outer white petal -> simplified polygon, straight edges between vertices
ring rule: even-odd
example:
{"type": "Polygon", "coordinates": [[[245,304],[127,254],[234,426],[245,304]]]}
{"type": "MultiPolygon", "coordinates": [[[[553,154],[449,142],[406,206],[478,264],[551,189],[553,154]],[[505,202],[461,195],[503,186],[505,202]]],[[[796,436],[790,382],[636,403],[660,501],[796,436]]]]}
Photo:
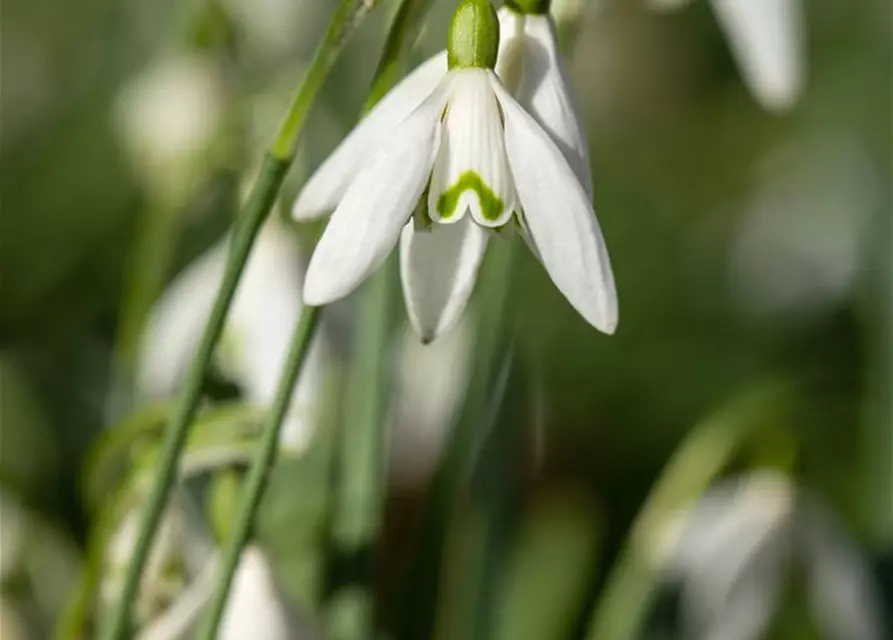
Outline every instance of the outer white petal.
{"type": "Polygon", "coordinates": [[[262,551],[254,545],[245,549],[234,577],[233,586],[222,618],[219,636],[220,640],[243,640],[247,638],[262,638],[266,640],[287,640],[295,636],[289,611],[285,607],[284,602],[275,582],[273,572],[262,551]]]}
{"type": "Polygon", "coordinates": [[[468,211],[479,224],[490,227],[503,226],[511,217],[516,199],[505,151],[503,127],[497,103],[489,79],[493,74],[487,69],[467,68],[455,72],[447,111],[442,124],[443,132],[441,146],[433,169],[428,199],[428,214],[433,221],[456,222],[468,211]],[[458,199],[451,202],[447,193],[458,199]]]}
{"type": "Polygon", "coordinates": [[[442,51],[418,67],[387,94],[351,132],[307,181],[293,207],[292,214],[296,220],[309,220],[333,211],[347,191],[355,175],[375,151],[393,135],[395,127],[401,122],[429,96],[447,72],[446,51],[442,51]]]}
{"type": "Polygon", "coordinates": [[[427,481],[437,466],[446,436],[462,400],[469,378],[473,344],[473,321],[466,315],[461,317],[457,325],[433,344],[423,345],[414,331],[408,327],[404,329],[397,345],[397,375],[390,401],[389,456],[391,461],[390,470],[394,481],[400,486],[416,486],[427,481]]]}
{"type": "Polygon", "coordinates": [[[400,253],[403,290],[410,321],[425,343],[431,342],[448,330],[459,320],[473,289],[487,244],[487,232],[467,216],[454,225],[433,224],[429,230],[417,230],[412,221],[404,227],[401,238],[400,253]]]}
{"type": "Polygon", "coordinates": [[[730,47],[737,61],[747,85],[761,104],[768,109],[779,110],[791,107],[801,93],[803,78],[803,22],[801,0],[710,0],[720,25],[728,38],[730,47]]]}
{"type": "Polygon", "coordinates": [[[549,16],[532,15],[527,17],[524,24],[523,71],[516,96],[518,101],[552,137],[559,147],[591,199],[592,187],[588,150],[588,143],[584,128],[578,114],[577,101],[557,48],[554,24],[549,16]]]}
{"type": "Polygon", "coordinates": [[[323,305],[347,295],[380,265],[395,243],[400,232],[425,188],[439,143],[439,121],[453,77],[448,76],[428,99],[395,129],[388,143],[362,168],[333,215],[311,258],[304,289],[304,299],[307,304],[323,305]]]}
{"type": "Polygon", "coordinates": [[[552,280],[578,312],[595,327],[606,333],[614,333],[618,317],[616,290],[607,250],[590,200],[571,168],[549,135],[523,110],[494,77],[493,85],[505,117],[505,139],[508,158],[529,234],[552,280]]]}
{"type": "MultiPolygon", "coordinates": [[[[252,252],[236,293],[226,332],[226,343],[223,350],[226,368],[240,385],[249,402],[264,406],[272,402],[294,328],[302,312],[301,291],[303,268],[297,242],[274,217],[263,229],[252,252]]],[[[318,336],[311,345],[308,357],[294,390],[291,403],[281,435],[281,443],[296,450],[307,443],[317,421],[319,389],[322,383],[323,344],[318,336]]]]}
{"type": "Polygon", "coordinates": [[[229,235],[180,274],[157,303],[148,321],[141,340],[137,384],[141,396],[154,399],[166,398],[176,390],[196,349],[223,275],[227,256],[229,235]]]}

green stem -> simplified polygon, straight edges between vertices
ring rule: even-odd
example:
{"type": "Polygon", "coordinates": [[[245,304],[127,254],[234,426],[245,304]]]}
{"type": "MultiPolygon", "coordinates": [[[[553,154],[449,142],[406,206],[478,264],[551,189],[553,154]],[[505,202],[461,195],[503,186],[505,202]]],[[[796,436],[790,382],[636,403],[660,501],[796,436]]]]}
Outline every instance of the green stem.
{"type": "Polygon", "coordinates": [[[166,432],[155,478],[140,525],[138,540],[128,569],[120,598],[102,637],[106,640],[121,640],[129,634],[131,608],[138,591],[141,575],[148,557],[153,539],[169,495],[176,480],[177,463],[201,397],[202,385],[238,283],[256,236],[268,216],[292,160],[309,111],[346,39],[379,0],[342,0],[333,18],[325,38],[320,46],[281,126],[270,151],[265,157],[257,180],[244,207],[231,244],[225,274],[203,333],[196,356],[189,369],[177,407],[166,432]]]}
{"type": "Polygon", "coordinates": [[[289,163],[269,155],[264,160],[259,178],[245,207],[244,218],[233,238],[226,270],[197,352],[188,372],[176,409],[166,431],[158,463],[158,469],[140,525],[140,532],[127,573],[120,598],[112,614],[111,621],[102,637],[108,640],[120,640],[128,635],[131,605],[136,596],[141,576],[153,539],[170,492],[176,480],[177,463],[187,438],[189,427],[195,416],[201,396],[203,381],[220,334],[239,279],[256,236],[272,205],[283,179],[289,163]]]}
{"type": "Polygon", "coordinates": [[[275,157],[292,159],[294,155],[297,143],[306,121],[307,116],[344,43],[369,12],[377,6],[381,0],[341,0],[324,39],[317,51],[309,69],[293,100],[292,105],[281,125],[271,151],[275,157]]]}
{"type": "Polygon", "coordinates": [[[233,578],[243,549],[247,541],[269,477],[269,471],[275,462],[281,429],[292,398],[294,388],[300,373],[319,319],[319,307],[306,307],[291,342],[283,371],[279,379],[270,414],[264,425],[258,450],[249,469],[245,487],[232,531],[223,554],[220,574],[209,607],[209,615],[196,638],[207,640],[213,640],[221,620],[233,578]]]}
{"type": "Polygon", "coordinates": [[[591,640],[632,640],[636,638],[648,612],[658,583],[660,563],[655,554],[664,527],[678,510],[698,499],[741,447],[746,438],[763,423],[766,416],[772,416],[789,391],[784,384],[771,383],[754,388],[735,399],[717,413],[696,425],[675,452],[655,484],[630,529],[625,545],[616,561],[590,620],[587,638],[591,640]]]}
{"type": "MultiPolygon", "coordinates": [[[[369,638],[374,636],[374,615],[370,584],[373,570],[371,549],[379,533],[384,495],[385,455],[385,417],[389,387],[387,360],[395,323],[393,310],[396,296],[396,262],[393,255],[362,290],[357,354],[349,389],[350,395],[345,429],[339,438],[338,492],[332,527],[332,537],[336,554],[347,559],[348,586],[333,598],[329,614],[335,640],[369,638]]],[[[402,0],[391,25],[364,109],[367,113],[397,82],[401,68],[401,54],[417,37],[423,19],[433,0],[402,0]]]]}

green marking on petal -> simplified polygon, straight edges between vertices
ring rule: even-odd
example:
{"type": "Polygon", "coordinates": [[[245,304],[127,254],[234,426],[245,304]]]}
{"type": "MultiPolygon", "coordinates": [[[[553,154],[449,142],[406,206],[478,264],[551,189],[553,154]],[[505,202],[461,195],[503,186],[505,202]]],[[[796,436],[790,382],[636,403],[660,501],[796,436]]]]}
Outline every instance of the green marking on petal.
{"type": "Polygon", "coordinates": [[[456,182],[438,197],[436,208],[441,218],[448,219],[455,215],[460,197],[467,189],[476,192],[481,208],[483,217],[488,220],[497,220],[504,210],[504,203],[485,183],[475,171],[470,170],[462,173],[456,182]]]}

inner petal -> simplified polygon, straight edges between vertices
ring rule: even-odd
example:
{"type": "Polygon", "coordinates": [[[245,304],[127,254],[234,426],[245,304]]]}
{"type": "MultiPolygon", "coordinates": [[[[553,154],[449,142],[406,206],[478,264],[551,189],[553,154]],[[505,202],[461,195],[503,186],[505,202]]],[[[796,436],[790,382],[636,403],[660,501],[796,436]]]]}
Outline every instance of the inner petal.
{"type": "Polygon", "coordinates": [[[469,210],[477,223],[489,227],[503,226],[510,219],[516,200],[514,187],[505,152],[503,126],[497,102],[488,81],[489,70],[470,68],[457,71],[452,93],[442,125],[442,142],[433,170],[428,202],[428,213],[432,220],[445,223],[456,222],[469,210]]]}

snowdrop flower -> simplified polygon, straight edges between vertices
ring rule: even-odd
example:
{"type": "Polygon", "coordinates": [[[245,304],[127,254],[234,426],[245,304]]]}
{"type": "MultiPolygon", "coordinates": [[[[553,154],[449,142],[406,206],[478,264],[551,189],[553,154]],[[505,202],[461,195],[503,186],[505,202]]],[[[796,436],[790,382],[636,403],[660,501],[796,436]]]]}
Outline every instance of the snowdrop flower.
{"type": "Polygon", "coordinates": [[[797,142],[775,151],[757,166],[755,187],[746,199],[730,256],[730,277],[736,292],[735,299],[742,313],[757,317],[779,315],[806,317],[835,310],[852,295],[859,276],[866,231],[873,211],[880,207],[881,179],[863,147],[850,138],[834,135],[797,142]]]}
{"type": "MultiPolygon", "coordinates": [[[[732,53],[751,92],[764,107],[771,110],[783,110],[792,107],[802,91],[804,71],[804,50],[803,21],[801,0],[710,0],[715,15],[728,40],[732,53]]],[[[650,0],[652,5],[661,8],[677,7],[691,0],[650,0]]]]}
{"type": "Polygon", "coordinates": [[[700,640],[755,640],[763,635],[784,594],[785,579],[794,565],[804,569],[810,604],[818,628],[827,639],[880,640],[882,636],[877,595],[862,556],[817,498],[797,489],[790,479],[778,472],[765,470],[720,485],[668,527],[658,554],[669,575],[682,583],[682,619],[687,628],[684,637],[700,640]]]}
{"type": "Polygon", "coordinates": [[[454,325],[467,304],[491,233],[516,222],[560,291],[589,323],[609,334],[617,324],[616,293],[607,251],[592,205],[586,143],[558,59],[552,22],[544,13],[548,2],[513,2],[500,13],[505,36],[499,46],[500,24],[488,0],[464,0],[458,7],[451,23],[448,49],[421,65],[380,102],[310,179],[292,211],[296,219],[310,219],[336,209],[310,261],[304,292],[305,303],[320,306],[345,296],[378,267],[399,239],[402,283],[410,321],[427,343],[454,325]],[[498,51],[504,83],[494,73],[498,51]],[[521,104],[512,96],[507,86],[517,91],[521,104]]]}
{"type": "Polygon", "coordinates": [[[258,637],[270,640],[287,640],[294,637],[290,612],[286,608],[274,578],[272,568],[262,551],[256,546],[249,546],[244,551],[234,578],[233,586],[224,612],[218,637],[222,640],[240,640],[251,637],[258,637]]]}
{"type": "MultiPolygon", "coordinates": [[[[272,401],[290,339],[301,312],[301,285],[302,263],[294,238],[290,237],[282,224],[273,216],[260,233],[238,286],[216,358],[220,368],[240,386],[248,402],[264,406],[272,401]]],[[[228,236],[184,271],[168,289],[157,304],[149,321],[142,342],[137,385],[143,395],[149,398],[169,397],[177,388],[193,357],[224,273],[228,250],[228,236]]],[[[291,404],[282,432],[281,445],[298,450],[305,446],[312,432],[319,408],[324,344],[316,337],[295,388],[291,404]]]]}
{"type": "Polygon", "coordinates": [[[225,97],[223,80],[213,60],[197,54],[178,53],[165,55],[154,65],[130,81],[124,88],[116,104],[118,129],[139,174],[158,195],[176,200],[188,191],[197,172],[204,170],[203,158],[222,126],[225,97]]]}
{"type": "Polygon", "coordinates": [[[398,346],[397,377],[390,407],[390,466],[393,482],[407,486],[423,483],[436,466],[442,450],[445,438],[457,413],[469,380],[472,357],[472,332],[467,319],[461,319],[454,329],[432,345],[422,345],[407,326],[398,346]]]}

